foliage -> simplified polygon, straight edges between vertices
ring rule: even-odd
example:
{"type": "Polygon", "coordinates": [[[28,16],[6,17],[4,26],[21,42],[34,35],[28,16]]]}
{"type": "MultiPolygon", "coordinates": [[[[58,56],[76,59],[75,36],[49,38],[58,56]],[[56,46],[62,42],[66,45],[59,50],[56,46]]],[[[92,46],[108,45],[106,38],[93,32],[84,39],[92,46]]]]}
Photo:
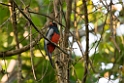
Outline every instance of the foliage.
{"type": "MultiPolygon", "coordinates": [[[[123,15],[124,10],[123,6],[120,12],[115,5],[119,3],[122,6],[121,1],[116,3],[114,1],[111,10],[107,10],[110,9],[110,6],[106,4],[104,5],[102,4],[101,0],[98,1],[98,3],[92,3],[94,2],[90,0],[88,1],[87,2],[89,23],[93,24],[93,26],[88,26],[93,29],[89,32],[94,35],[100,35],[101,38],[96,39],[90,46],[91,52],[93,48],[94,49],[95,49],[94,53],[90,56],[90,61],[88,75],[86,83],[95,83],[101,76],[104,77],[105,73],[108,72],[111,74],[108,76],[114,75],[114,79],[120,79],[120,83],[124,82],[123,77],[124,79],[124,51],[123,53],[124,47],[124,38],[123,34],[121,35],[117,35],[117,33],[113,34],[119,26],[123,24],[124,14],[123,15]],[[107,64],[112,64],[112,67],[107,68],[107,64]],[[116,16],[115,14],[116,12],[120,13],[116,16]],[[112,16],[113,20],[110,20],[112,16]],[[105,68],[101,68],[103,67],[103,63],[105,68]]],[[[42,38],[33,48],[33,60],[34,68],[37,79],[43,78],[39,81],[34,80],[34,75],[32,72],[32,66],[30,53],[30,49],[25,51],[21,53],[22,67],[22,81],[25,83],[57,83],[57,75],[56,70],[52,68],[49,62],[48,58],[45,54],[44,47],[44,43],[42,38]]],[[[11,22],[12,17],[10,13],[9,7],[8,3],[10,2],[8,0],[4,0],[0,2],[0,52],[4,52],[14,50],[16,49],[16,43],[14,35],[13,26],[11,22]]],[[[39,30],[43,30],[47,30],[43,28],[49,18],[45,17],[50,14],[53,10],[53,5],[51,0],[25,0],[27,1],[21,0],[14,0],[20,8],[24,9],[29,8],[29,11],[32,11],[37,13],[38,14],[32,13],[30,13],[30,17],[32,21],[39,30]],[[44,13],[46,16],[43,16],[44,13]]],[[[25,17],[21,14],[17,8],[16,7],[17,23],[17,29],[19,41],[19,44],[21,48],[27,45],[29,45],[30,41],[29,34],[30,36],[30,26],[32,29],[32,34],[33,40],[36,39],[39,33],[33,27],[28,24],[30,24],[25,17]]],[[[76,39],[73,41],[69,41],[70,43],[69,47],[73,56],[72,55],[70,66],[70,79],[69,79],[71,83],[81,83],[82,80],[84,76],[83,75],[85,66],[85,58],[82,57],[83,54],[79,56],[75,54],[71,45],[75,42],[77,42],[76,39]]],[[[82,27],[84,31],[85,26],[83,28],[85,16],[84,18],[83,4],[81,0],[73,0],[72,6],[71,21],[71,26],[70,31],[82,30],[82,27]],[[74,1],[76,1],[76,11],[74,5],[74,1]],[[77,23],[76,28],[75,25],[75,18],[77,23]]],[[[0,78],[2,79],[4,75],[7,71],[7,67],[8,67],[11,60],[17,60],[17,53],[16,55],[12,55],[9,57],[4,56],[4,57],[0,55],[1,59],[0,62],[0,66],[1,64],[3,70],[1,71],[0,78]]],[[[63,2],[62,7],[64,13],[66,13],[66,9],[67,7],[66,2],[63,2]]],[[[79,32],[79,40],[78,40],[81,44],[82,40],[85,40],[85,35],[81,36],[79,32]]],[[[7,73],[15,73],[16,75],[18,66],[16,64],[15,67],[12,71],[7,73]]],[[[13,79],[11,75],[10,79],[12,79],[12,83],[17,83],[17,76],[13,79]]],[[[62,20],[62,24],[66,26],[66,23],[63,14],[62,20]]],[[[64,31],[66,27],[62,27],[60,30],[64,31]]],[[[53,52],[54,62],[56,56],[53,52]]],[[[82,45],[84,49],[85,47],[84,42],[82,45]]],[[[60,40],[60,44],[61,42],[63,40],[60,40]]],[[[106,1],[108,0],[103,0],[106,1]]],[[[92,39],[94,38],[89,38],[92,39]]]]}

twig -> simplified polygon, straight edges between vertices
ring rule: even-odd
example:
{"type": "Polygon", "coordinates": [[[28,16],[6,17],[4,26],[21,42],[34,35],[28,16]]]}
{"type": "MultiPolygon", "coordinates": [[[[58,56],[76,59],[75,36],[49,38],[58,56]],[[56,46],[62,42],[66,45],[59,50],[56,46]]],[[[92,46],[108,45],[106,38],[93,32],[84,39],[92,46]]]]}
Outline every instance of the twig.
{"type": "Polygon", "coordinates": [[[4,26],[10,19],[12,17],[11,15],[8,19],[3,22],[0,26],[0,28],[4,26]]]}
{"type": "Polygon", "coordinates": [[[0,2],[1,5],[8,6],[12,6],[1,2],[0,2]]]}
{"type": "MultiPolygon", "coordinates": [[[[32,41],[32,46],[35,46],[36,45],[38,41],[41,41],[39,40],[43,38],[43,37],[47,40],[53,44],[64,53],[68,55],[68,53],[66,52],[58,46],[46,38],[41,31],[39,31],[35,25],[33,23],[26,15],[22,10],[22,9],[19,8],[15,2],[14,2],[16,7],[18,8],[18,9],[23,15],[32,25],[36,30],[36,31],[40,33],[42,35],[38,35],[38,36],[35,41],[32,41]]],[[[27,45],[19,49],[14,50],[10,50],[2,52],[0,52],[0,57],[4,57],[2,56],[3,54],[7,57],[15,55],[19,53],[25,52],[25,51],[29,50],[30,46],[31,45],[27,45]]],[[[66,26],[63,26],[60,22],[60,26],[61,24],[64,28],[66,26]]],[[[43,15],[45,15],[44,13],[43,15]]],[[[37,12],[37,14],[38,14],[38,13],[37,12]]]]}
{"type": "MultiPolygon", "coordinates": [[[[5,57],[8,57],[13,56],[20,53],[24,52],[30,49],[30,44],[27,45],[19,49],[11,50],[6,51],[2,52],[0,52],[0,57],[4,57],[3,56],[4,53],[5,57]]],[[[37,43],[38,42],[42,39],[40,38],[44,38],[40,35],[38,35],[37,39],[36,37],[34,41],[32,41],[32,46],[34,47],[37,43]]]]}
{"type": "MultiPolygon", "coordinates": [[[[65,22],[67,22],[66,19],[65,14],[62,8],[61,8],[62,14],[64,18],[65,22]]],[[[62,0],[59,0],[60,7],[63,7],[62,6],[62,0]]]]}
{"type": "Polygon", "coordinates": [[[30,13],[40,15],[48,18],[54,21],[65,28],[65,26],[56,20],[49,16],[45,14],[36,12],[31,11],[27,11],[30,13]]]}
{"type": "MultiPolygon", "coordinates": [[[[17,27],[16,14],[15,5],[13,1],[14,0],[9,0],[10,6],[11,4],[10,11],[10,12],[12,16],[11,23],[12,21],[14,35],[16,43],[16,47],[17,45],[16,49],[20,49],[18,35],[17,27]]],[[[18,83],[21,83],[21,54],[19,52],[18,57],[18,72],[17,76],[18,80],[18,83]]]]}
{"type": "MultiPolygon", "coordinates": [[[[34,68],[33,57],[33,52],[32,39],[32,26],[31,28],[30,24],[29,22],[30,32],[30,55],[31,59],[29,60],[31,60],[31,64],[33,75],[35,80],[37,80],[34,68]]],[[[29,18],[30,18],[30,14],[28,13],[27,13],[29,18]]]]}
{"type": "Polygon", "coordinates": [[[88,17],[88,12],[86,2],[86,0],[82,0],[84,7],[83,6],[84,10],[83,8],[85,16],[85,20],[86,34],[86,50],[85,54],[86,62],[85,67],[84,76],[82,80],[82,83],[85,83],[87,78],[88,71],[89,61],[89,31],[88,22],[89,24],[88,17]]]}
{"type": "Polygon", "coordinates": [[[54,43],[52,42],[44,36],[44,35],[35,25],[30,18],[27,17],[25,13],[21,10],[15,2],[14,1],[16,8],[17,6],[17,8],[22,14],[30,23],[38,33],[40,33],[44,39],[45,39],[54,45],[60,50],[67,55],[70,55],[62,49],[54,43]]]}

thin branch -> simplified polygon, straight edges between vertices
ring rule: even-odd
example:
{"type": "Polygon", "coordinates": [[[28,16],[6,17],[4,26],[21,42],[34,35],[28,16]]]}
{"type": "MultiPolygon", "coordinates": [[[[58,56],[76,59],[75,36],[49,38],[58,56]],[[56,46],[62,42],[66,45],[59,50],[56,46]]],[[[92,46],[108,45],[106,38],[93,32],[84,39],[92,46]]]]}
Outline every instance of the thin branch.
{"type": "MultiPolygon", "coordinates": [[[[10,13],[12,17],[11,22],[12,22],[14,35],[16,44],[16,49],[20,49],[18,36],[17,25],[16,16],[15,3],[14,5],[13,0],[9,0],[10,5],[11,5],[10,9],[10,13]]],[[[18,83],[21,83],[21,54],[19,52],[18,57],[18,71],[17,75],[18,83]]]]}
{"type": "Polygon", "coordinates": [[[11,6],[11,5],[0,2],[1,5],[7,6],[11,6]]]}
{"type": "Polygon", "coordinates": [[[84,10],[83,8],[85,16],[85,20],[86,34],[86,49],[85,56],[86,60],[85,58],[86,62],[85,67],[84,76],[82,80],[82,83],[85,83],[87,78],[88,73],[89,59],[89,31],[88,22],[89,24],[88,17],[88,12],[87,7],[86,0],[82,0],[83,4],[84,8],[83,6],[84,10]]]}
{"type": "Polygon", "coordinates": [[[114,25],[114,21],[112,8],[113,3],[112,0],[110,2],[110,23],[111,35],[111,39],[115,46],[119,52],[121,51],[117,43],[116,42],[115,38],[116,34],[116,30],[114,25]]]}
{"type": "MultiPolygon", "coordinates": [[[[65,14],[63,10],[63,8],[61,8],[61,11],[64,18],[65,22],[67,22],[66,19],[65,14]]],[[[59,0],[60,7],[62,7],[62,0],[59,0]]]]}
{"type": "MultiPolygon", "coordinates": [[[[4,57],[3,56],[4,53],[5,57],[9,57],[15,55],[26,51],[30,49],[30,45],[31,44],[27,45],[19,49],[6,51],[4,52],[0,52],[0,57],[4,57]]],[[[32,40],[32,45],[33,47],[42,39],[40,38],[44,38],[40,35],[33,41],[32,40]]]]}
{"type": "Polygon", "coordinates": [[[100,0],[100,1],[103,5],[106,8],[109,13],[109,8],[108,8],[108,5],[106,1],[103,2],[103,0],[100,0]],[[105,3],[104,2],[105,2],[105,3]],[[106,3],[106,4],[105,3],[106,3]]]}
{"type": "MultiPolygon", "coordinates": [[[[32,46],[34,46],[38,43],[35,43],[39,41],[41,40],[39,39],[43,38],[50,42],[54,45],[65,54],[68,55],[68,53],[66,52],[61,48],[54,43],[52,42],[44,36],[44,33],[37,28],[30,18],[27,17],[25,13],[21,10],[15,2],[14,2],[16,7],[22,14],[30,23],[39,34],[40,32],[40,34],[36,39],[36,40],[32,42],[32,46]],[[36,41],[36,42],[35,42],[35,41],[36,41]]],[[[4,53],[5,57],[7,57],[18,54],[19,53],[25,52],[25,51],[29,50],[30,46],[31,45],[27,45],[19,49],[9,51],[1,52],[0,53],[0,57],[4,57],[2,56],[4,53]]]]}
{"type": "Polygon", "coordinates": [[[11,15],[8,19],[3,22],[0,26],[0,28],[4,26],[10,19],[12,17],[11,15]]]}
{"type": "Polygon", "coordinates": [[[54,21],[60,25],[61,26],[65,28],[65,26],[56,20],[49,16],[45,14],[37,12],[29,11],[28,12],[30,13],[40,15],[48,18],[54,21]]]}
{"type": "Polygon", "coordinates": [[[31,63],[33,75],[35,80],[37,80],[34,68],[33,59],[33,49],[31,41],[32,43],[32,29],[30,25],[30,51],[31,63]]]}
{"type": "Polygon", "coordinates": [[[44,36],[44,35],[35,25],[30,18],[28,18],[26,14],[21,10],[15,2],[14,1],[16,8],[17,6],[17,8],[22,14],[30,23],[38,33],[40,33],[44,39],[45,39],[54,45],[60,50],[67,55],[69,54],[66,52],[54,43],[52,42],[44,36]]]}

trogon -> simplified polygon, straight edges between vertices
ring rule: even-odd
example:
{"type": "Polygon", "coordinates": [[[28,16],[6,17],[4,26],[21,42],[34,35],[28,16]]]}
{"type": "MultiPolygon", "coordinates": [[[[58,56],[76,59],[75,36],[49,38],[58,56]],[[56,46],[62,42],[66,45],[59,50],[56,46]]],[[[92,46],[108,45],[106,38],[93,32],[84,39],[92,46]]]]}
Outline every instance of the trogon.
{"type": "MultiPolygon", "coordinates": [[[[52,22],[50,22],[49,27],[49,29],[46,34],[46,38],[50,40],[52,42],[57,44],[59,40],[60,36],[58,28],[56,23],[52,22]]],[[[51,64],[54,69],[54,65],[52,59],[52,53],[54,50],[56,46],[51,43],[47,40],[45,38],[44,45],[46,53],[48,56],[51,64]]]]}

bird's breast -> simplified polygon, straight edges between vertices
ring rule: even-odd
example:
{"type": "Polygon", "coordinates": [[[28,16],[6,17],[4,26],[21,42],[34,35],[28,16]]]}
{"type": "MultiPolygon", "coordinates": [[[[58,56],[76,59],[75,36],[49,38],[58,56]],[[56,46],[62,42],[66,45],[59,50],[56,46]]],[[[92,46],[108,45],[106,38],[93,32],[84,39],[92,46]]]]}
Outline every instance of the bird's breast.
{"type": "MultiPolygon", "coordinates": [[[[56,33],[55,32],[51,38],[51,41],[57,44],[59,40],[60,36],[60,35],[56,33]]],[[[52,53],[54,51],[55,47],[52,43],[49,43],[47,47],[49,52],[52,53]]]]}
{"type": "Polygon", "coordinates": [[[59,34],[55,33],[54,33],[51,39],[52,42],[57,43],[58,43],[60,36],[59,34]]]}

